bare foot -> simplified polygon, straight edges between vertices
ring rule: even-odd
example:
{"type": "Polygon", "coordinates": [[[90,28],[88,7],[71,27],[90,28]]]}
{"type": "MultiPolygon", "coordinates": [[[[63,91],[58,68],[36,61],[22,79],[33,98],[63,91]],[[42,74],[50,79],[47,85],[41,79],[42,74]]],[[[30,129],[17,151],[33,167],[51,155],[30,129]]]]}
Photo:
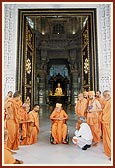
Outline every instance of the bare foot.
{"type": "Polygon", "coordinates": [[[16,164],[23,164],[23,161],[21,160],[16,159],[15,165],[16,164]]]}
{"type": "Polygon", "coordinates": [[[64,139],[62,142],[63,144],[67,144],[67,143],[64,139]]]}
{"type": "Polygon", "coordinates": [[[111,157],[109,159],[111,162],[111,157]]]}
{"type": "Polygon", "coordinates": [[[19,160],[21,165],[22,163],[23,165],[23,161],[21,160],[19,160]]]}
{"type": "Polygon", "coordinates": [[[17,154],[17,152],[13,151],[10,152],[13,154],[17,154]]]}
{"type": "Polygon", "coordinates": [[[98,142],[96,142],[91,145],[93,146],[97,146],[98,144],[98,142]]]}
{"type": "Polygon", "coordinates": [[[56,144],[56,141],[54,139],[53,144],[56,144]]]}

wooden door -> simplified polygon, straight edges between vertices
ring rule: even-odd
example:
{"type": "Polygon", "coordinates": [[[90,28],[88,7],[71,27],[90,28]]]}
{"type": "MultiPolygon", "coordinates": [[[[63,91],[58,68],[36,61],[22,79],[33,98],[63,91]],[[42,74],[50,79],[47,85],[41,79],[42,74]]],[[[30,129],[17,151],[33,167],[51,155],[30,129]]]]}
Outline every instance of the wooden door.
{"type": "Polygon", "coordinates": [[[18,83],[17,81],[18,86],[17,87],[19,91],[20,89],[22,96],[22,100],[23,102],[27,102],[30,106],[30,110],[33,106],[34,100],[34,63],[35,59],[34,38],[35,38],[34,29],[32,29],[29,22],[28,17],[24,16],[23,18],[20,18],[20,35],[18,40],[19,44],[19,56],[17,60],[18,61],[17,65],[17,73],[18,83]]]}
{"type": "Polygon", "coordinates": [[[96,32],[96,21],[92,15],[89,15],[84,22],[84,25],[82,31],[82,84],[83,90],[97,90],[98,88],[98,68],[97,53],[97,49],[96,32]]]}

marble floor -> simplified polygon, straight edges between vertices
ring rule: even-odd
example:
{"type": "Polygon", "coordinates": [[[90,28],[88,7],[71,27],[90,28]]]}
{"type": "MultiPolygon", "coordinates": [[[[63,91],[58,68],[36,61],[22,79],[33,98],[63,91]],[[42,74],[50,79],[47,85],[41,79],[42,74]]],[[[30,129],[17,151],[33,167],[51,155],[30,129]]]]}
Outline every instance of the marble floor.
{"type": "Polygon", "coordinates": [[[50,143],[50,132],[51,122],[49,118],[50,114],[51,114],[52,108],[47,106],[48,107],[41,107],[39,112],[40,120],[40,131],[38,137],[38,141],[36,144],[24,146],[20,146],[19,150],[15,151],[18,153],[12,155],[16,158],[23,160],[25,166],[56,166],[66,166],[64,165],[71,166],[85,166],[89,165],[90,166],[94,165],[98,166],[102,166],[106,165],[107,166],[111,166],[113,162],[109,160],[104,153],[102,140],[98,146],[93,146],[85,151],[81,150],[79,147],[75,146],[72,142],[72,138],[75,130],[76,116],[74,112],[74,108],[70,107],[67,110],[67,114],[69,115],[69,119],[67,123],[68,124],[69,132],[69,144],[60,144],[54,145],[50,143]]]}

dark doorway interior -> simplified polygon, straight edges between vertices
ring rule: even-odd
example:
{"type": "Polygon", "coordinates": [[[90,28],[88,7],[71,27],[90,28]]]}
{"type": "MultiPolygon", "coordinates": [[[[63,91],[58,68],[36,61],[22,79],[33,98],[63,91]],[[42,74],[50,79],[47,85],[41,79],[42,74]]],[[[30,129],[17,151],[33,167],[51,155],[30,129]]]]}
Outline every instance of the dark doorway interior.
{"type": "Polygon", "coordinates": [[[68,100],[69,103],[74,105],[77,98],[78,93],[84,90],[97,90],[98,86],[98,64],[97,47],[96,24],[96,9],[90,9],[19,9],[19,20],[18,24],[20,28],[18,33],[17,74],[17,89],[23,92],[23,101],[30,100],[31,106],[35,103],[39,103],[41,105],[45,105],[48,99],[50,89],[54,93],[57,83],[59,82],[65,95],[69,97],[68,100]]]}

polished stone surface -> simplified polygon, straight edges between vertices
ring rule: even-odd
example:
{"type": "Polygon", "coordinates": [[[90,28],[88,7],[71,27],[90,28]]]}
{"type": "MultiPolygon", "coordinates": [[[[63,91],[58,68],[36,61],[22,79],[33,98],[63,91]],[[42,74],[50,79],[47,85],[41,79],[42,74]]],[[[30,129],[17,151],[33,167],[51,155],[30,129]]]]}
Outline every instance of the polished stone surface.
{"type": "Polygon", "coordinates": [[[66,165],[70,166],[81,165],[87,166],[85,165],[95,165],[99,166],[99,165],[103,166],[104,165],[108,166],[112,164],[108,158],[104,153],[102,140],[98,146],[93,146],[85,151],[81,150],[79,147],[75,146],[72,142],[72,138],[75,130],[76,116],[74,112],[74,108],[71,108],[71,107],[67,109],[67,114],[69,115],[69,119],[67,123],[68,124],[69,132],[69,144],[60,144],[54,145],[50,143],[50,132],[51,122],[49,118],[52,108],[46,107],[41,108],[39,113],[40,117],[40,132],[38,136],[38,141],[36,144],[30,145],[20,146],[19,150],[15,152],[17,152],[17,154],[13,154],[15,158],[20,159],[24,161],[24,165],[34,165],[32,166],[41,165],[46,165],[44,166],[55,165],[66,165]]]}

